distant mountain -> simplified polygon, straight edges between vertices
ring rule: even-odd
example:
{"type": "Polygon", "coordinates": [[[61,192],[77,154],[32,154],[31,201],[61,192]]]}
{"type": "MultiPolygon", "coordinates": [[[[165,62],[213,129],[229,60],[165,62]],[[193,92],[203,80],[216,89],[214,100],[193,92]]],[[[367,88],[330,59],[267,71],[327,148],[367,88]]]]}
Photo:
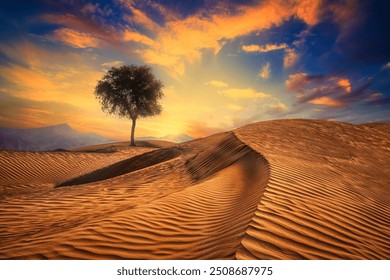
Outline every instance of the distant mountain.
{"type": "Polygon", "coordinates": [[[0,128],[0,150],[26,150],[37,151],[61,149],[67,149],[85,146],[115,142],[116,140],[106,138],[94,133],[82,133],[73,129],[67,124],[60,124],[51,126],[36,128],[21,129],[9,128],[0,128]]]}
{"type": "Polygon", "coordinates": [[[194,140],[194,138],[185,134],[179,134],[175,135],[165,135],[167,136],[156,138],[158,137],[142,137],[135,139],[138,140],[161,140],[173,142],[178,143],[194,140]]]}

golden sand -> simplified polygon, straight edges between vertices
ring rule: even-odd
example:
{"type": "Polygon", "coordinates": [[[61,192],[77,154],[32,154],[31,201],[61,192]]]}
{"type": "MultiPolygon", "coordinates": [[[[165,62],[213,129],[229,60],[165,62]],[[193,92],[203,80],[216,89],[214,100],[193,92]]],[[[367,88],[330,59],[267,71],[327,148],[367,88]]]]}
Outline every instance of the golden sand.
{"type": "Polygon", "coordinates": [[[302,120],[280,120],[253,124],[236,130],[181,144],[145,142],[148,147],[128,147],[126,143],[109,144],[78,149],[66,152],[22,152],[0,151],[0,259],[323,259],[390,259],[390,125],[355,125],[324,121],[302,120]]]}

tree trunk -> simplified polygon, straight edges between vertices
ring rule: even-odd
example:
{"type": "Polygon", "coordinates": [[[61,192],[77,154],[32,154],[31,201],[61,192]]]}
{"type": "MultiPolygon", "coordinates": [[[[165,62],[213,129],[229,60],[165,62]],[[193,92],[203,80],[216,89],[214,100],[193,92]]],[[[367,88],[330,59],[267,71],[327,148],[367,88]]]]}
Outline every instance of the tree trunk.
{"type": "Polygon", "coordinates": [[[131,144],[129,145],[133,146],[136,146],[135,143],[134,137],[136,124],[136,118],[135,118],[133,119],[132,120],[131,138],[131,144]]]}

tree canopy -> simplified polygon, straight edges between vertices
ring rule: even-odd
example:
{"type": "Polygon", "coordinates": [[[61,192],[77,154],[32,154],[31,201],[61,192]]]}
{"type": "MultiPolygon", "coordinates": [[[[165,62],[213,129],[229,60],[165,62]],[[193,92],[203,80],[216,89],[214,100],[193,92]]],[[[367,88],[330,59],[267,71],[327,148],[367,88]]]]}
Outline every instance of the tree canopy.
{"type": "Polygon", "coordinates": [[[135,145],[134,138],[134,132],[137,118],[152,116],[160,114],[162,110],[159,100],[164,96],[162,89],[164,86],[162,82],[154,77],[151,67],[144,65],[140,66],[132,65],[126,65],[118,67],[111,67],[108,71],[98,83],[95,88],[95,96],[100,101],[103,112],[121,117],[132,119],[131,145],[135,145]]]}

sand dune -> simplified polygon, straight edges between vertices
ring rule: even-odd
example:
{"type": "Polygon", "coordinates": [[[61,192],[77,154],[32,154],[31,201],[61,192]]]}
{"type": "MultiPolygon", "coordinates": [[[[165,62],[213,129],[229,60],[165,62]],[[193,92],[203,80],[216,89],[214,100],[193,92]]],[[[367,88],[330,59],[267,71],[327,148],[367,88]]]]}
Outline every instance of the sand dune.
{"type": "MultiPolygon", "coordinates": [[[[16,194],[40,191],[44,189],[49,189],[60,183],[81,175],[90,173],[91,171],[102,168],[108,165],[151,150],[153,148],[136,148],[126,151],[118,151],[112,154],[110,149],[105,148],[108,152],[101,151],[93,152],[97,149],[92,148],[90,153],[66,152],[34,152],[12,151],[0,151],[0,197],[3,195],[16,194]]],[[[109,147],[110,145],[104,145],[109,147]]]]}
{"type": "Polygon", "coordinates": [[[390,255],[390,161],[390,125],[371,126],[346,124],[331,122],[299,120],[284,120],[252,125],[239,129],[235,132],[237,136],[255,150],[261,152],[270,164],[270,178],[266,189],[236,256],[241,259],[387,259],[390,255]],[[262,141],[252,141],[259,135],[263,135],[262,141]]]}
{"type": "Polygon", "coordinates": [[[254,124],[236,130],[177,145],[164,144],[164,148],[130,148],[123,144],[89,147],[70,152],[0,152],[0,258],[7,259],[231,259],[390,259],[390,125],[354,125],[331,122],[306,120],[281,120],[254,124]]]}

